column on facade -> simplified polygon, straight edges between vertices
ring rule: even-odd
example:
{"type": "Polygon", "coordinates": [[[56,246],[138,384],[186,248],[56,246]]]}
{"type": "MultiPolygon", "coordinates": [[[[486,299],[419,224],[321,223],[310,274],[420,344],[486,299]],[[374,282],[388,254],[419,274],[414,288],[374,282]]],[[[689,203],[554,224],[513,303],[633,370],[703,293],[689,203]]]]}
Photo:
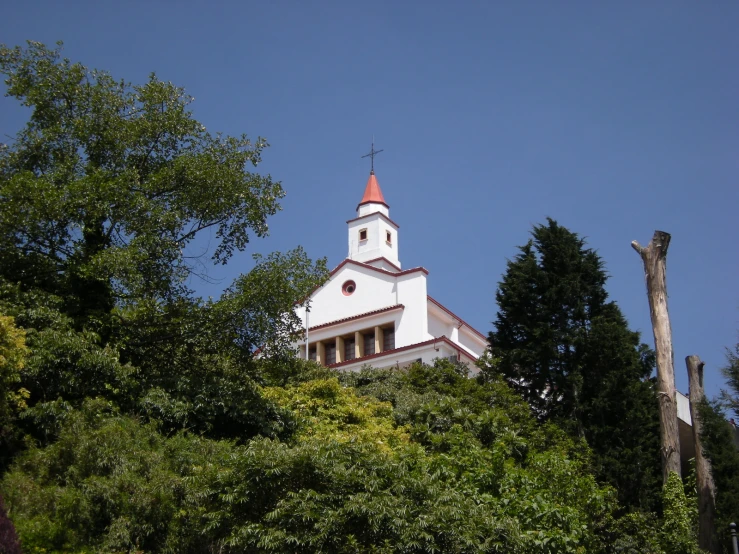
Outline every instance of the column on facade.
{"type": "Polygon", "coordinates": [[[381,353],[384,348],[384,332],[382,328],[376,326],[374,329],[375,353],[381,353]]]}
{"type": "Polygon", "coordinates": [[[344,362],[344,349],[345,343],[343,337],[337,336],[335,341],[336,355],[336,363],[344,362]]]}
{"type": "Polygon", "coordinates": [[[362,333],[356,330],[355,335],[355,358],[360,358],[364,356],[364,341],[362,333]]]}

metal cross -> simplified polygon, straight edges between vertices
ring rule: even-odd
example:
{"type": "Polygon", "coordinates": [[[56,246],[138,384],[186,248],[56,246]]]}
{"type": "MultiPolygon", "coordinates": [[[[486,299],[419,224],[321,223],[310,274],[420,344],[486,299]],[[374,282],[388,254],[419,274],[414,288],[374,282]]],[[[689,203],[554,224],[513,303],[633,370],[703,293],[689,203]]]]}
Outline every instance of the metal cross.
{"type": "Polygon", "coordinates": [[[373,137],[371,151],[367,154],[360,157],[363,158],[370,157],[371,159],[371,174],[374,174],[374,156],[385,150],[381,149],[382,150],[375,150],[374,147],[374,135],[373,137]]]}

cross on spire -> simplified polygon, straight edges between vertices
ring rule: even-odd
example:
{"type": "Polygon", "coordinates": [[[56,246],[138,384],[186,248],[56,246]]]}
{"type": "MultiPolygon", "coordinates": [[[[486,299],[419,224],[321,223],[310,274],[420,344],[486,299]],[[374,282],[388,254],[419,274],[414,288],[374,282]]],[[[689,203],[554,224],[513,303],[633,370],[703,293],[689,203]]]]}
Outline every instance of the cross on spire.
{"type": "Polygon", "coordinates": [[[374,136],[373,136],[371,149],[369,153],[360,157],[363,158],[370,157],[371,159],[371,175],[374,175],[374,156],[385,150],[381,149],[382,150],[375,150],[374,147],[374,136]]]}

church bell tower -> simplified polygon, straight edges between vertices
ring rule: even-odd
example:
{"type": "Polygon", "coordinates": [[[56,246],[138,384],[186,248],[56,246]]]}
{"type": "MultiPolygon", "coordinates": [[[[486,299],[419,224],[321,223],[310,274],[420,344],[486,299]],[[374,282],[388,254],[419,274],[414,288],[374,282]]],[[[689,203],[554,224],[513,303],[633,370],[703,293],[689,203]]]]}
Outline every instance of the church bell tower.
{"type": "Polygon", "coordinates": [[[399,271],[401,267],[398,252],[398,225],[389,218],[389,207],[385,200],[373,168],[369,176],[362,199],[357,207],[357,217],[348,221],[348,233],[349,259],[369,264],[390,271],[399,271]]]}

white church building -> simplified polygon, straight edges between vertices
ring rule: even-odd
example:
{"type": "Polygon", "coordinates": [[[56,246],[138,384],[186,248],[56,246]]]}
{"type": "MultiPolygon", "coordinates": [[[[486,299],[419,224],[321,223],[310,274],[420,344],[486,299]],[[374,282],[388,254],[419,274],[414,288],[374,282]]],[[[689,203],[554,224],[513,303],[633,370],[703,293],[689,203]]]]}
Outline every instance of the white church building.
{"type": "Polygon", "coordinates": [[[487,338],[427,293],[428,271],[422,267],[402,269],[399,253],[399,226],[390,217],[389,208],[372,169],[354,218],[348,221],[348,257],[331,271],[329,280],[312,294],[296,311],[305,325],[307,338],[300,347],[302,358],[307,357],[327,366],[344,370],[357,370],[366,364],[376,368],[401,367],[417,361],[430,363],[437,358],[452,359],[466,364],[475,372],[474,362],[486,350],[487,338]]]}
{"type": "MultiPolygon", "coordinates": [[[[304,325],[307,338],[299,347],[301,357],[307,357],[329,367],[352,371],[367,365],[377,368],[402,367],[417,361],[429,364],[439,357],[466,363],[473,374],[478,372],[474,363],[486,350],[488,338],[427,293],[428,271],[422,267],[402,269],[399,253],[399,226],[390,217],[389,208],[372,169],[354,219],[348,221],[348,257],[331,271],[329,280],[310,295],[296,311],[304,325]]],[[[683,464],[695,455],[688,398],[678,392],[677,397],[679,437],[683,464]]]]}

